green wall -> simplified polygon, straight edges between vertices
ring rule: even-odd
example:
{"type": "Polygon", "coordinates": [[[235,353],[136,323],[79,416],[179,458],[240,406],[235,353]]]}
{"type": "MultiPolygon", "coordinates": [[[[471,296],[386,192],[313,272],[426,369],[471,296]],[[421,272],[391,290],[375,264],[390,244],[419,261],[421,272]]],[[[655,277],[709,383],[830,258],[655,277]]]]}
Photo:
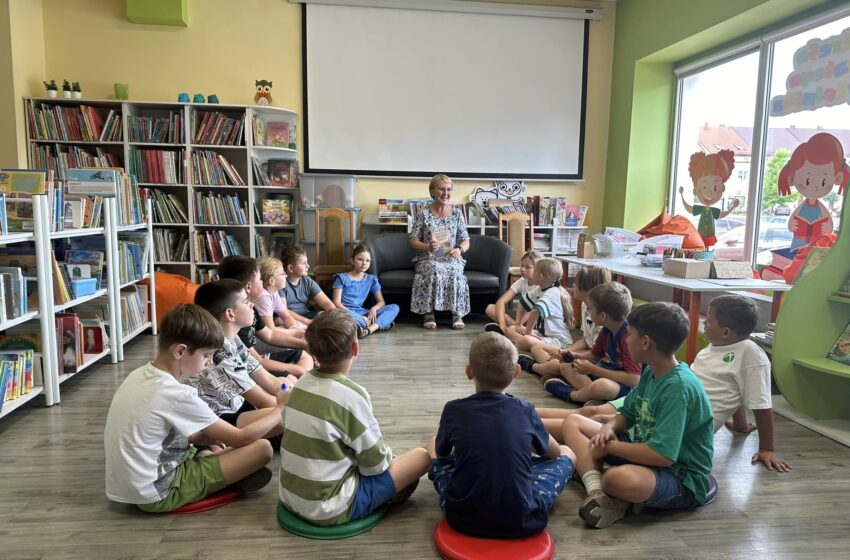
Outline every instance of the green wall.
{"type": "Polygon", "coordinates": [[[671,135],[675,82],[672,70],[674,63],[701,55],[766,29],[845,2],[830,0],[623,0],[617,4],[608,148],[603,216],[603,224],[637,229],[655,217],[665,207],[670,163],[671,135]]]}

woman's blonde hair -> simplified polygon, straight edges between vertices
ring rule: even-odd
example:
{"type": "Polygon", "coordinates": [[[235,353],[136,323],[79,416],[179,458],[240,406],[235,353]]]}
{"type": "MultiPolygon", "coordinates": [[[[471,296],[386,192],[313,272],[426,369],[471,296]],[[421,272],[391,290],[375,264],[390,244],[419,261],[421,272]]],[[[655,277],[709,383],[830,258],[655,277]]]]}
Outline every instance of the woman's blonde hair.
{"type": "MultiPolygon", "coordinates": [[[[560,286],[560,281],[563,275],[563,269],[561,263],[555,259],[549,258],[542,258],[535,265],[535,269],[541,277],[546,285],[552,286],[557,282],[562,306],[562,311],[565,325],[570,329],[574,327],[575,322],[571,297],[569,293],[564,287],[560,286]]],[[[542,285],[540,289],[546,289],[542,285]]]]}
{"type": "Polygon", "coordinates": [[[267,288],[272,278],[274,278],[278,268],[283,268],[282,260],[274,257],[265,257],[258,260],[258,263],[260,271],[261,281],[264,287],[267,288]]]}
{"type": "Polygon", "coordinates": [[[429,183],[429,194],[432,194],[432,197],[435,189],[440,183],[444,182],[449,184],[453,186],[453,182],[451,178],[444,174],[437,174],[432,177],[429,183]]]}

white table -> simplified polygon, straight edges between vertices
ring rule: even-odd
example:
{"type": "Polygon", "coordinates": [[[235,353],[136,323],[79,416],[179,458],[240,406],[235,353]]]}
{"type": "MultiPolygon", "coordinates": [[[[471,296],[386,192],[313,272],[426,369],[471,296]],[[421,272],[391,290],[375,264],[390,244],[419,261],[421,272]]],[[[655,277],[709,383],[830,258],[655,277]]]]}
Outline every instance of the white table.
{"type": "Polygon", "coordinates": [[[783,282],[754,279],[687,279],[666,275],[661,268],[643,266],[636,259],[628,258],[587,259],[575,257],[561,258],[565,268],[570,264],[582,266],[592,265],[603,266],[610,270],[614,279],[625,284],[627,278],[633,278],[664,286],[673,288],[673,301],[687,310],[690,323],[690,330],[686,347],[686,359],[690,364],[696,356],[696,347],[698,335],[701,293],[707,292],[772,291],[773,295],[771,314],[771,321],[775,321],[784,293],[793,287],[783,282]]]}

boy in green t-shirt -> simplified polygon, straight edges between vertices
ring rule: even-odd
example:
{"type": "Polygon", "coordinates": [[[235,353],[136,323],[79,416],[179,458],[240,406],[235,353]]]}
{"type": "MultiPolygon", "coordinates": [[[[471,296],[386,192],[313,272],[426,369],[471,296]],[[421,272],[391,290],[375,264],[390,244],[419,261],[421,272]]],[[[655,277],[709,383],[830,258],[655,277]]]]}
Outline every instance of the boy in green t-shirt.
{"type": "Polygon", "coordinates": [[[579,515],[589,526],[600,528],[609,526],[624,516],[630,503],[662,509],[692,509],[705,503],[713,454],[713,417],[709,401],[699,381],[686,364],[676,362],[674,353],[686,338],[690,323],[681,307],[670,303],[655,302],[644,305],[630,312],[627,342],[631,356],[636,362],[646,364],[639,383],[628,395],[620,412],[604,425],[580,415],[572,415],[563,422],[564,442],[577,453],[576,468],[589,494],[579,508],[579,515]],[[613,466],[601,473],[603,461],[613,466]],[[633,439],[625,433],[630,429],[634,435],[633,439]]]}

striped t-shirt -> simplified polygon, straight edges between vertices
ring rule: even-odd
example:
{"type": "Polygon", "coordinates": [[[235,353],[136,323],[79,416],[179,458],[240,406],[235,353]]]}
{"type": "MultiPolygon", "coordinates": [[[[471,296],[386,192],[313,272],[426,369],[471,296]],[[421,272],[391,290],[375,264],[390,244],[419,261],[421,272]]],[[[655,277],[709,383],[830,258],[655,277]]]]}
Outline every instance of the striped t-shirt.
{"type": "Polygon", "coordinates": [[[332,525],[347,522],[360,476],[373,476],[381,474],[388,469],[392,460],[391,449],[384,443],[378,423],[373,415],[370,397],[364,388],[342,374],[327,374],[314,370],[301,378],[292,391],[283,412],[285,429],[282,440],[279,496],[284,505],[298,515],[318,525],[332,525]]]}
{"type": "Polygon", "coordinates": [[[573,343],[569,328],[565,324],[560,288],[557,286],[553,286],[537,294],[528,293],[519,300],[527,312],[536,309],[540,314],[535,329],[541,337],[548,337],[557,339],[567,346],[573,343]]]}

